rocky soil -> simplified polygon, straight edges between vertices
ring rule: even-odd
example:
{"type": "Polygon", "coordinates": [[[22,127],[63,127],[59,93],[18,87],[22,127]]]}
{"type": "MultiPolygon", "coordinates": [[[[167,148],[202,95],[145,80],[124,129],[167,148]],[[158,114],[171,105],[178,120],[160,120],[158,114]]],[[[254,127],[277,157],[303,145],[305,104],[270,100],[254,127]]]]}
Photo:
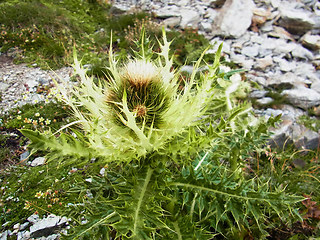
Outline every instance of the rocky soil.
{"type": "Polygon", "coordinates": [[[44,96],[37,93],[37,88],[41,86],[51,86],[53,83],[52,79],[63,80],[61,79],[68,81],[73,71],[72,68],[68,67],[53,71],[47,70],[42,70],[34,65],[33,67],[29,67],[25,64],[21,64],[17,65],[13,63],[13,59],[7,54],[0,54],[0,114],[6,113],[11,109],[18,106],[28,103],[34,103],[44,101],[44,96]]]}

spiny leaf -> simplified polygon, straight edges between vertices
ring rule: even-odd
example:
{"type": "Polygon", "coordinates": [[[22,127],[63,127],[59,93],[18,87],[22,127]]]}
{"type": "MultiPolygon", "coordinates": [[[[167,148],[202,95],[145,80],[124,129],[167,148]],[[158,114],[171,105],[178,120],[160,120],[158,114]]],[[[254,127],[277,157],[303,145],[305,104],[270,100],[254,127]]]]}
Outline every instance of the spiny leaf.
{"type": "Polygon", "coordinates": [[[154,176],[153,177],[154,171],[150,168],[146,169],[140,169],[138,174],[133,177],[134,182],[130,183],[126,182],[123,186],[114,186],[121,193],[118,198],[112,202],[114,205],[121,218],[120,221],[112,225],[117,230],[117,236],[135,240],[152,239],[152,236],[157,228],[165,227],[164,223],[160,219],[163,210],[159,205],[159,199],[156,198],[160,192],[157,186],[157,183],[154,176]]]}
{"type": "Polygon", "coordinates": [[[29,146],[33,148],[34,150],[45,151],[49,150],[63,156],[69,156],[74,155],[80,157],[89,158],[94,153],[86,146],[84,141],[80,141],[74,138],[73,136],[64,134],[62,133],[58,139],[54,135],[49,136],[41,133],[39,131],[35,131],[26,129],[21,129],[20,132],[31,140],[31,144],[29,146]]]}

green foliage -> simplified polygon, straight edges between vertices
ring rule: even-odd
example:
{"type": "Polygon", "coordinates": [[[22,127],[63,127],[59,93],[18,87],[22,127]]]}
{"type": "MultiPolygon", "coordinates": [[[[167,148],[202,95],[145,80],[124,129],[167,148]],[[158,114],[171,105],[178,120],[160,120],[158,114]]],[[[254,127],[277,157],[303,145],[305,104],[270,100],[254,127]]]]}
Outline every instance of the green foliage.
{"type": "MultiPolygon", "coordinates": [[[[319,151],[303,150],[298,150],[289,145],[284,149],[271,149],[270,146],[266,146],[259,151],[262,154],[255,156],[259,159],[251,159],[248,170],[251,176],[257,176],[264,181],[268,179],[271,186],[277,186],[280,181],[286,187],[286,191],[296,193],[305,196],[309,200],[305,200],[300,208],[300,214],[304,219],[303,223],[299,223],[302,233],[309,234],[307,229],[314,229],[313,235],[319,237],[320,233],[317,226],[319,226],[319,217],[314,213],[319,211],[320,195],[319,196],[320,188],[319,181],[320,183],[319,155],[319,151]]],[[[283,223],[281,227],[286,231],[288,236],[299,233],[299,227],[291,228],[283,223]]],[[[268,231],[272,233],[272,228],[268,231]]],[[[305,238],[300,239],[308,239],[305,235],[305,238]]]]}
{"type": "Polygon", "coordinates": [[[97,81],[88,76],[76,58],[74,67],[81,83],[77,87],[58,86],[64,102],[72,109],[74,121],[63,128],[56,134],[46,134],[31,130],[20,130],[31,142],[30,146],[33,150],[48,151],[47,157],[50,164],[57,164],[62,167],[71,166],[104,166],[103,176],[93,174],[89,181],[77,181],[67,192],[74,201],[74,211],[68,211],[76,222],[80,223],[83,217],[88,223],[79,224],[65,238],[70,239],[101,239],[111,237],[115,239],[209,239],[215,237],[231,239],[250,234],[264,239],[267,235],[267,225],[278,219],[289,224],[300,217],[296,204],[305,199],[300,195],[293,195],[286,192],[283,183],[264,178],[251,177],[244,169],[248,159],[252,159],[252,153],[259,151],[269,135],[268,130],[278,119],[271,118],[266,122],[253,116],[248,103],[239,103],[237,99],[244,94],[247,87],[242,81],[237,71],[227,73],[220,71],[219,64],[221,45],[206,72],[198,73],[204,52],[194,66],[194,70],[189,79],[180,85],[179,70],[172,71],[173,60],[169,53],[170,44],[164,32],[163,41],[159,43],[161,51],[154,57],[149,49],[144,49],[149,40],[142,35],[139,51],[135,51],[135,57],[120,66],[111,49],[109,53],[109,82],[97,81]]]}
{"type": "MultiPolygon", "coordinates": [[[[187,65],[191,65],[198,60],[201,55],[210,45],[209,40],[204,37],[204,36],[199,34],[196,29],[186,29],[181,32],[173,31],[168,32],[168,39],[173,40],[171,48],[176,56],[175,60],[175,64],[179,66],[186,64],[187,65]]],[[[208,54],[204,56],[204,60],[210,63],[214,57],[214,54],[208,54]]]]}
{"type": "Polygon", "coordinates": [[[303,115],[299,117],[299,123],[304,125],[305,126],[309,129],[313,131],[317,132],[320,127],[320,122],[318,118],[314,117],[306,116],[307,115],[303,115]]]}
{"type": "Polygon", "coordinates": [[[0,116],[1,120],[0,127],[6,129],[23,129],[21,128],[30,129],[37,129],[43,132],[44,131],[50,129],[54,131],[58,130],[58,129],[68,121],[69,112],[66,106],[60,103],[53,102],[45,103],[41,102],[34,104],[26,104],[16,108],[12,109],[6,114],[0,116]]]}
{"type": "MultiPolygon", "coordinates": [[[[90,64],[89,73],[99,76],[104,77],[109,45],[112,41],[119,55],[124,59],[136,49],[134,42],[138,40],[143,26],[156,46],[156,50],[160,48],[155,39],[161,38],[161,27],[147,13],[141,12],[124,15],[110,15],[109,6],[99,1],[87,1],[67,0],[56,1],[52,0],[25,0],[21,1],[9,0],[0,3],[0,43],[2,52],[11,52],[17,63],[23,62],[34,63],[43,68],[51,68],[55,69],[72,63],[72,48],[76,47],[84,64],[90,64]],[[111,31],[117,37],[111,40],[111,31]]],[[[168,40],[174,40],[172,48],[175,53],[174,65],[193,64],[209,45],[209,41],[203,36],[191,29],[187,29],[181,32],[174,30],[168,32],[168,40]]],[[[204,59],[209,62],[213,54],[207,54],[204,59]]]]}
{"type": "Polygon", "coordinates": [[[81,2],[72,0],[60,1],[21,1],[17,2],[13,0],[4,3],[0,3],[0,11],[1,33],[0,37],[1,51],[6,51],[14,49],[17,62],[36,62],[39,66],[55,68],[64,66],[69,60],[69,54],[75,44],[89,53],[93,50],[97,52],[101,51],[101,45],[93,47],[94,40],[98,34],[94,34],[100,24],[101,19],[106,21],[107,11],[107,6],[97,3],[88,3],[86,0],[81,2]]]}

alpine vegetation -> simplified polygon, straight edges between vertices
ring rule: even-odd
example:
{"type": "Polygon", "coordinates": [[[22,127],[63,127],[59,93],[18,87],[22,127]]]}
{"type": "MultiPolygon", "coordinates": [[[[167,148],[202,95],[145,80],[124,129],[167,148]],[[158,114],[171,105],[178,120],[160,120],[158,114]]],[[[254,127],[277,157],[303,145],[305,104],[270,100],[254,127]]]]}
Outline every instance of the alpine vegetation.
{"type": "Polygon", "coordinates": [[[73,121],[56,132],[42,133],[30,130],[20,131],[31,140],[30,146],[33,150],[45,151],[50,164],[58,163],[67,166],[78,164],[103,166],[103,171],[92,176],[92,180],[75,185],[73,191],[79,191],[79,196],[89,192],[91,197],[83,198],[81,207],[74,208],[74,218],[86,219],[86,223],[75,226],[65,238],[70,239],[87,239],[91,236],[95,239],[211,239],[215,236],[219,239],[242,239],[242,236],[255,234],[263,239],[267,234],[266,229],[279,219],[288,222],[300,217],[296,205],[304,197],[287,194],[282,184],[270,184],[268,179],[259,179],[251,175],[246,166],[246,161],[254,161],[253,153],[257,153],[268,138],[268,129],[277,119],[270,118],[267,122],[256,118],[251,111],[250,104],[243,100],[248,86],[242,79],[238,71],[223,70],[219,62],[222,45],[218,49],[213,64],[206,64],[202,59],[206,52],[194,64],[193,72],[186,77],[173,67],[173,58],[170,52],[170,43],[163,31],[163,39],[158,42],[160,51],[154,52],[143,33],[139,43],[140,51],[121,63],[110,47],[108,69],[108,80],[97,80],[86,75],[86,71],[75,56],[74,67],[79,83],[72,86],[58,83],[63,102],[71,108],[73,121]]]}

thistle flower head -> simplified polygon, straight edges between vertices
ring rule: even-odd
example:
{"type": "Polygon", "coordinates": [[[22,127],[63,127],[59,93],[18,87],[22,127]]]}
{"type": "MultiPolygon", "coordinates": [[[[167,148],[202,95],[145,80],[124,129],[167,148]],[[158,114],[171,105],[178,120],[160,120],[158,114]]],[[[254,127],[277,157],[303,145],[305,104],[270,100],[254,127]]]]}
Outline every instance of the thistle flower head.
{"type": "Polygon", "coordinates": [[[156,60],[151,60],[143,55],[134,60],[130,60],[120,67],[111,49],[109,53],[109,69],[111,73],[109,81],[95,84],[93,80],[86,75],[84,70],[76,58],[74,67],[81,80],[80,86],[71,90],[71,96],[63,88],[59,88],[67,103],[73,109],[77,124],[80,124],[88,141],[88,147],[95,151],[97,155],[109,160],[116,160],[127,161],[145,155],[149,152],[160,150],[172,138],[182,133],[190,126],[195,124],[205,112],[207,104],[215,93],[215,89],[212,87],[215,73],[219,64],[215,61],[214,67],[208,68],[210,72],[202,77],[201,81],[196,83],[195,77],[204,53],[194,67],[194,72],[191,76],[190,81],[184,83],[183,91],[179,90],[179,71],[172,71],[172,60],[169,56],[169,43],[164,32],[163,42],[160,46],[161,50],[156,60]]]}
{"type": "Polygon", "coordinates": [[[115,124],[122,126],[127,126],[129,117],[125,113],[121,107],[125,103],[129,111],[134,115],[135,122],[139,128],[144,127],[146,130],[151,127],[159,129],[164,121],[163,115],[169,106],[171,99],[169,91],[166,90],[164,83],[161,79],[161,68],[157,67],[153,62],[142,59],[137,60],[132,60],[122,67],[120,74],[120,80],[116,82],[109,87],[106,95],[107,103],[110,107],[111,111],[113,114],[113,120],[115,124]]]}

